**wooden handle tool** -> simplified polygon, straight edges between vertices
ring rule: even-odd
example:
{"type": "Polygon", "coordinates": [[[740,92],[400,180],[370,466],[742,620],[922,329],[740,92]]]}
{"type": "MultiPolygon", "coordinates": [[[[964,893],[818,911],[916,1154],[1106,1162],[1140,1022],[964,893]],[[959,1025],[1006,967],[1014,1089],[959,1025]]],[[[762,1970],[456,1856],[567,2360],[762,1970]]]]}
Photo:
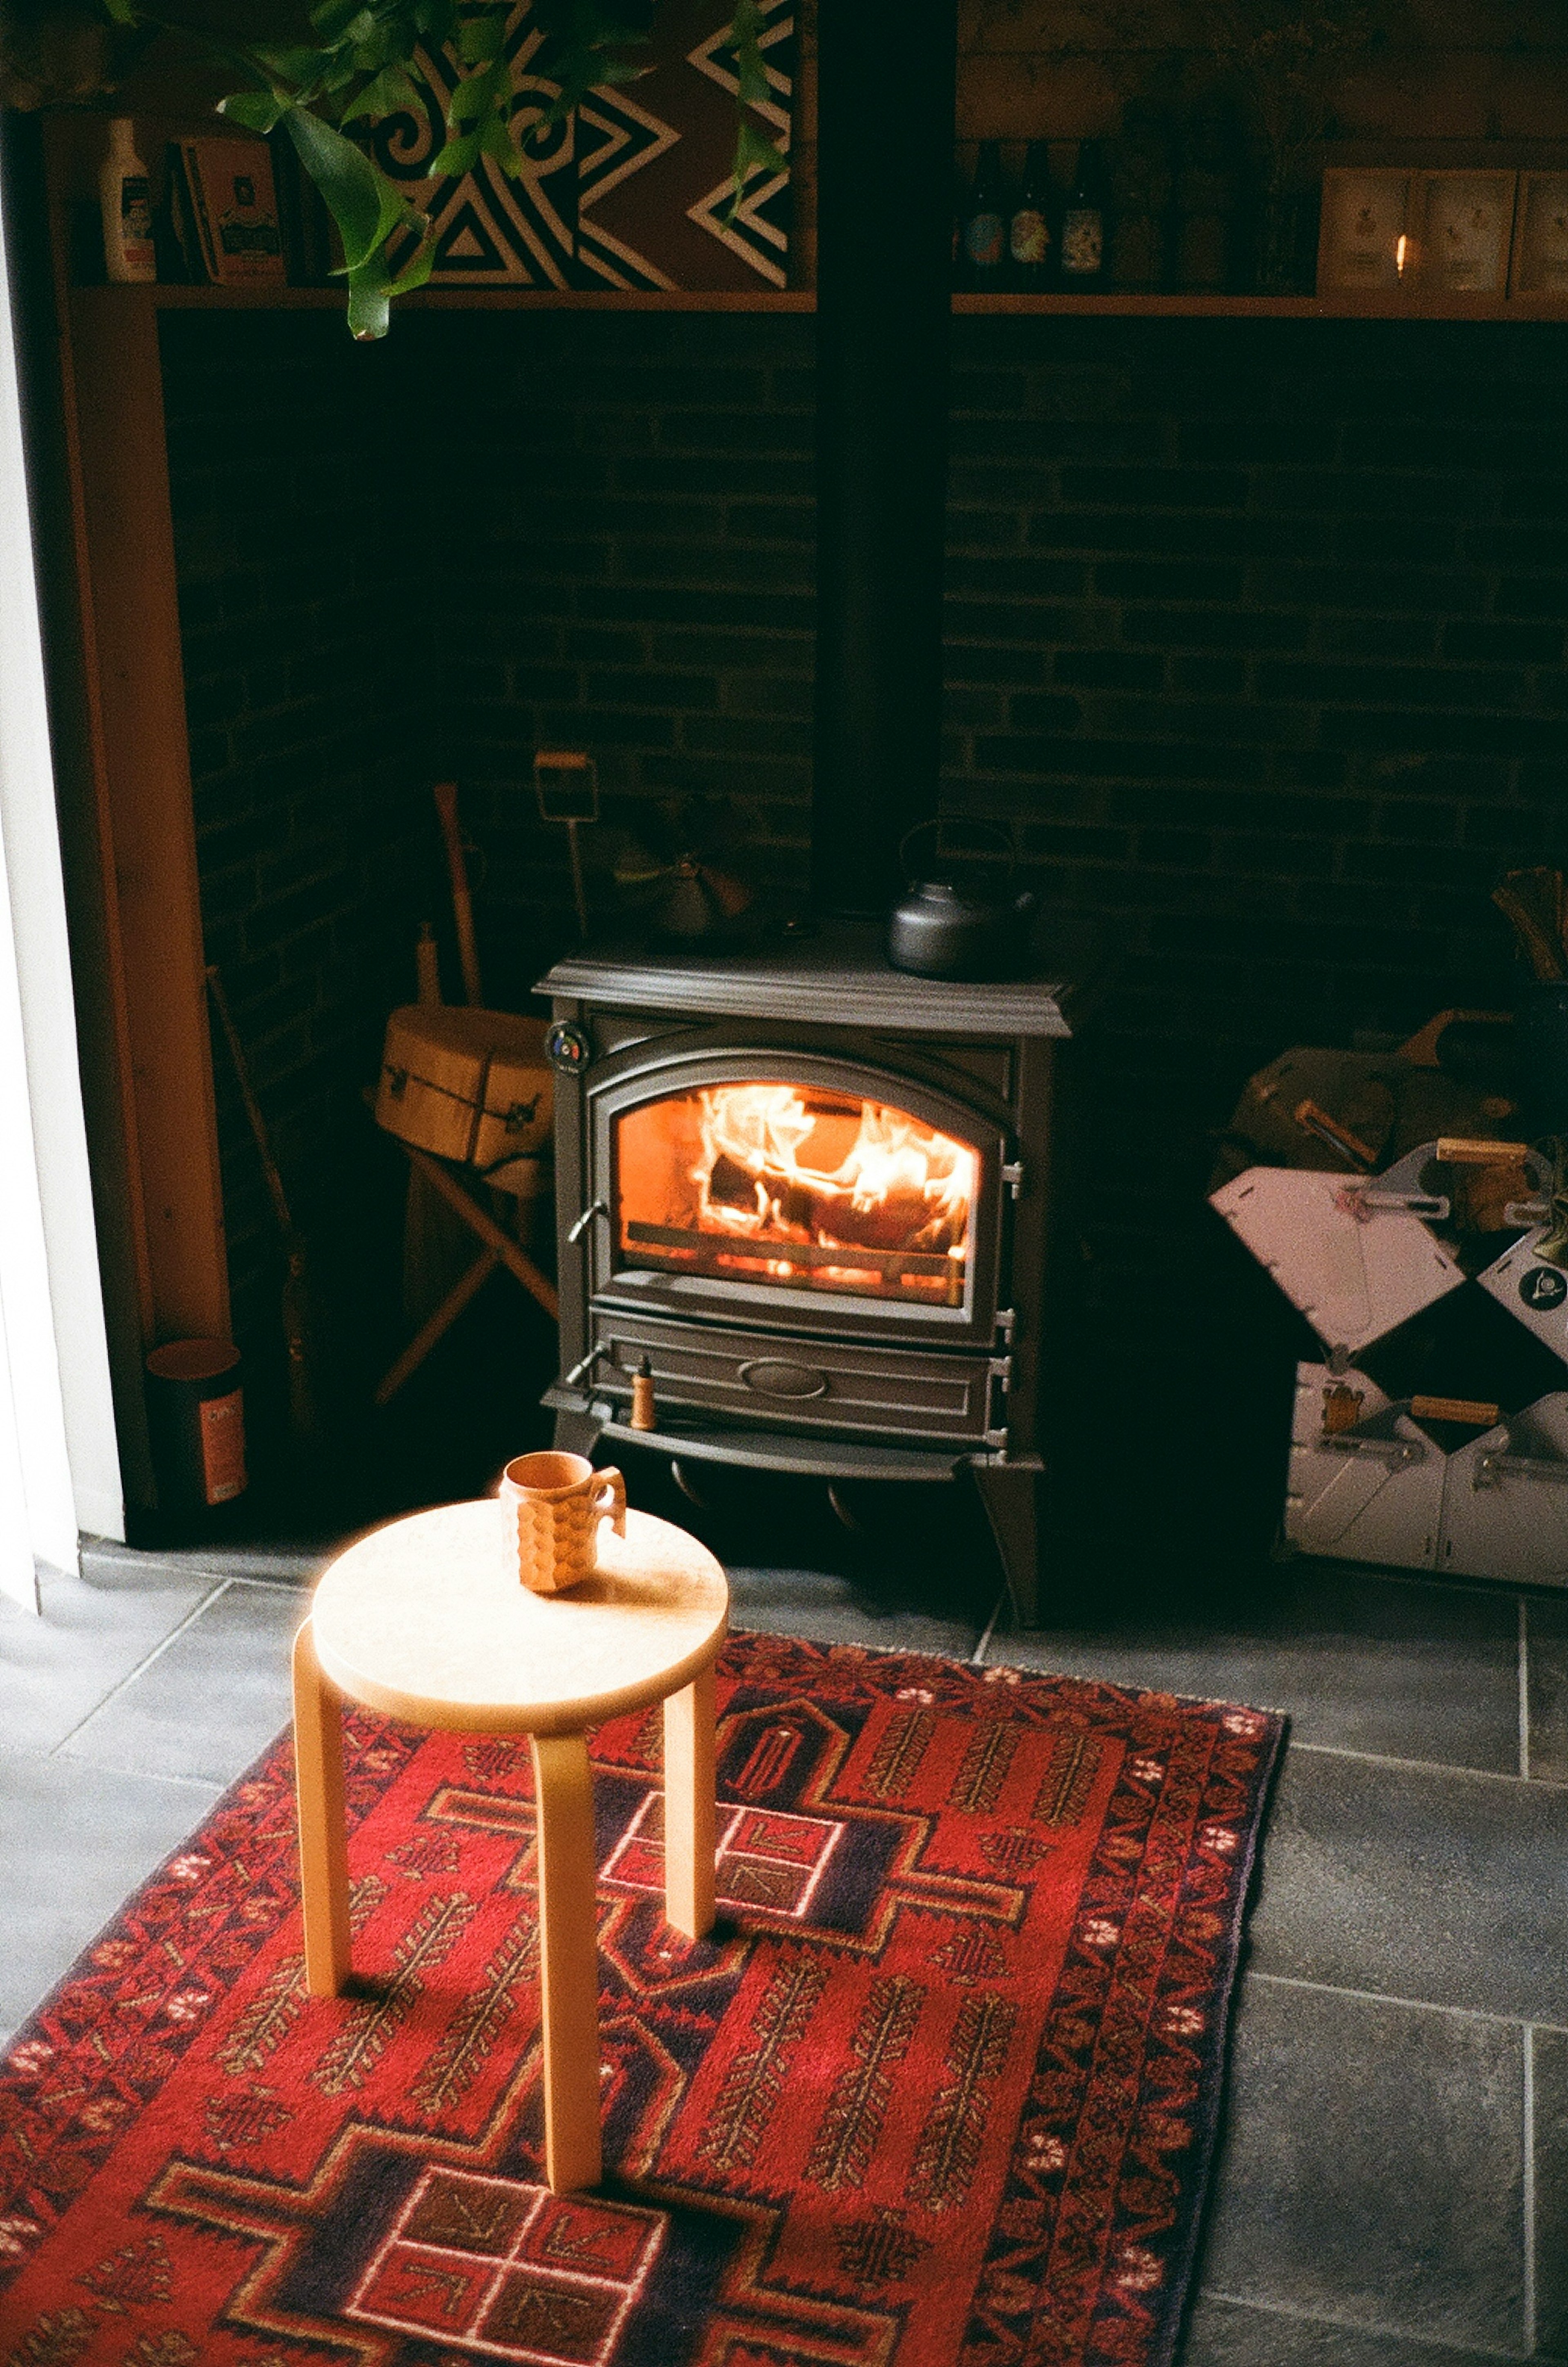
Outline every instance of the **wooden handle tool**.
{"type": "Polygon", "coordinates": [[[1499,1419],[1500,1408],[1496,1403],[1435,1396],[1416,1395],[1410,1400],[1410,1411],[1414,1418],[1479,1425],[1483,1428],[1494,1427],[1499,1419]]]}
{"type": "Polygon", "coordinates": [[[1364,1170],[1370,1170],[1375,1164],[1375,1152],[1308,1097],[1298,1104],[1293,1114],[1297,1124],[1364,1170]]]}
{"type": "Polygon", "coordinates": [[[1461,1166],[1488,1167],[1517,1164],[1527,1157],[1529,1146],[1519,1142],[1459,1138],[1439,1138],[1436,1149],[1436,1158],[1441,1163],[1461,1166]]]}

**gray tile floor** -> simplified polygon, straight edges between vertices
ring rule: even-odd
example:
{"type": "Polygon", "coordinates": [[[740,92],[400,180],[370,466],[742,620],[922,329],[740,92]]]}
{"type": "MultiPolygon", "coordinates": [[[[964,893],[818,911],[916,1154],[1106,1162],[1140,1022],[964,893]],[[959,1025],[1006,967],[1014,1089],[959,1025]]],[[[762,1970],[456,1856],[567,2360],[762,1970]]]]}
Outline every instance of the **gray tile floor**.
{"type": "MultiPolygon", "coordinates": [[[[1073,1607],[1029,1637],[992,1636],[987,1658],[1286,1709],[1293,1731],[1269,1829],[1236,2028],[1227,2123],[1183,2367],[1471,2367],[1500,2359],[1568,2362],[1568,1603],[1299,1563],[1270,1569],[1209,1609],[1073,1607]]],[[[0,1967],[0,2033],[19,2024],[111,1914],[278,1728],[288,1713],[286,1646],[311,1567],[307,1556],[150,1557],[96,1547],[81,1580],[51,1582],[41,1622],[0,1609],[0,1874],[8,1926],[0,1967]]],[[[978,1619],[919,1591],[800,1569],[734,1569],[737,1625],[971,1657],[981,1642],[978,1619]]]]}

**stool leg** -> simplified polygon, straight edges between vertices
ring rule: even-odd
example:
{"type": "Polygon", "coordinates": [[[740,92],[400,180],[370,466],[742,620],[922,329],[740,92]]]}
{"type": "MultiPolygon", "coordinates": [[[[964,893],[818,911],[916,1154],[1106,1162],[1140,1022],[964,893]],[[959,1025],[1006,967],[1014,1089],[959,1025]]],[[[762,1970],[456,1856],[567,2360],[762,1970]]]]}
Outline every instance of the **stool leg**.
{"type": "Polygon", "coordinates": [[[585,1737],[531,1737],[537,1817],[538,1905],[542,1983],[546,2172],[547,2183],[557,2191],[595,2186],[602,2175],[601,2110],[594,1836],[591,1779],[585,1737]]]}
{"type": "Polygon", "coordinates": [[[338,1995],[350,1972],[350,1936],[345,1840],[345,1809],[339,1696],[320,1670],[314,1649],[311,1622],[308,1617],[297,1632],[293,1650],[294,1743],[307,1986],[314,1995],[338,1995]]]}
{"type": "Polygon", "coordinates": [[[666,1915],[671,1924],[693,1939],[705,1937],[715,1920],[716,1802],[715,1795],[715,1673],[711,1664],[689,1685],[664,1704],[664,1800],[666,1915]]]}

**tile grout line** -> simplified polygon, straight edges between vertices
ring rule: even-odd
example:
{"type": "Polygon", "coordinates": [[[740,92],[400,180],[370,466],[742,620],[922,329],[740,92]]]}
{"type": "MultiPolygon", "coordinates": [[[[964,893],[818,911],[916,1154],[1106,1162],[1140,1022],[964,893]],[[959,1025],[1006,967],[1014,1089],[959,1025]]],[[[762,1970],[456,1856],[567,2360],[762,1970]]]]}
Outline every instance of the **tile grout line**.
{"type": "Polygon", "coordinates": [[[986,1666],[986,1657],[1005,1608],[1009,1603],[1011,1592],[1010,1582],[1005,1584],[993,1609],[989,1619],[975,1648],[968,1663],[971,1667],[979,1668],[986,1666]]]}
{"type": "Polygon", "coordinates": [[[1527,2032],[1535,2027],[1568,2035],[1568,2026],[1554,2024],[1536,2019],[1532,2022],[1518,2014],[1504,2014],[1483,2008],[1463,2007],[1438,2001],[1314,1980],[1305,1977],[1249,1970],[1246,1976],[1247,1983],[1288,1987],[1363,2002],[1482,2022],[1527,2032]]]}
{"type": "MultiPolygon", "coordinates": [[[[1416,1773],[1460,1777],[1487,1783],[1518,1784],[1522,1779],[1518,1773],[1449,1761],[1415,1759],[1386,1753],[1377,1753],[1292,1739],[1290,1746],[1292,1755],[1331,1756],[1364,1764],[1405,1769],[1416,1773]]],[[[1530,1778],[1530,1790],[1542,1793],[1568,1788],[1568,1778],[1530,1778]]]]}
{"type": "Polygon", "coordinates": [[[1529,1668],[1528,1610],[1527,1597],[1521,1592],[1517,1598],[1519,1775],[1527,1781],[1530,1779],[1529,1668]]]}
{"type": "Polygon", "coordinates": [[[1524,2367],[1559,2367],[1555,2357],[1518,2351],[1483,2343],[1467,2343],[1461,2350],[1427,2336],[1411,2336],[1408,2330],[1380,2322],[1325,2317],[1288,2304],[1205,2286],[1201,2288],[1202,2298],[1302,2324],[1357,2335],[1391,2335],[1400,2340],[1415,2340],[1429,2350],[1433,2367],[1439,2367],[1445,2356],[1467,2360],[1479,2356],[1519,2363],[1524,2367]]]}
{"type": "Polygon", "coordinates": [[[131,1670],[105,1693],[51,1748],[46,1755],[51,1758],[64,1750],[66,1746],[101,1710],[117,1698],[157,1660],[226,1591],[232,1581],[220,1579],[210,1591],[131,1670]]]}
{"type": "Polygon", "coordinates": [[[1537,2332],[1536,2252],[1533,2026],[1526,2023],[1523,2034],[1522,2225],[1523,2256],[1522,2305],[1525,2349],[1529,2355],[1535,2352],[1537,2332]]]}

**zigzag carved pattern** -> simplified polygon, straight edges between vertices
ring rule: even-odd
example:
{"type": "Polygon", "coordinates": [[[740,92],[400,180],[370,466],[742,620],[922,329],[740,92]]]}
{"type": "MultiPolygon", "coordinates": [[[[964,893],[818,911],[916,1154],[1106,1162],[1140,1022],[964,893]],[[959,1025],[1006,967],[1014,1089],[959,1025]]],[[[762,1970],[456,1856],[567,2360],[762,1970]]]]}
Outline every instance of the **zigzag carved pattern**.
{"type": "Polygon", "coordinates": [[[952,2078],[939,2089],[920,2136],[906,2190],[906,2200],[935,2212],[950,2209],[965,2198],[977,2167],[990,2101],[988,2091],[1001,2074],[1018,2016],[1018,2005],[997,1992],[980,1992],[967,1997],[958,2017],[945,2059],[952,2078]]]}
{"type": "Polygon", "coordinates": [[[497,2034],[513,2010],[514,1986],[532,1967],[537,1956],[537,1923],[531,1915],[515,1925],[490,1961],[479,1985],[468,1995],[414,2084],[411,2099],[423,2114],[432,2117],[462,2097],[473,2081],[497,2034]]]}
{"type": "Polygon", "coordinates": [[[1083,1731],[1068,1730],[1056,1741],[1034,1805],[1034,1818],[1052,1829],[1076,1822],[1082,1817],[1103,1756],[1103,1742],[1083,1731]]]}
{"type": "Polygon", "coordinates": [[[998,1721],[976,1727],[949,1795],[949,1806],[977,1814],[987,1814],[994,1808],[1012,1764],[1022,1729],[1018,1725],[998,1721]]]}
{"type": "MultiPolygon", "coordinates": [[[[218,2059],[228,2074],[237,2078],[258,2069],[287,2038],[308,1999],[304,1981],[305,1960],[302,1953],[284,1958],[236,2024],[218,2059]]],[[[350,1891],[350,1933],[362,1929],[387,1894],[390,1885],[378,1875],[367,1875],[353,1882],[350,1891]]]]}
{"type": "Polygon", "coordinates": [[[421,1976],[445,1960],[477,1910],[464,1893],[433,1897],[394,1950],[395,1975],[379,1997],[355,2007],[349,2021],[328,2046],[310,2077],[321,2092],[332,2097],[363,2085],[414,2005],[423,1986],[421,1976]]]}
{"type": "Polygon", "coordinates": [[[736,2058],[727,2074],[697,2151],[700,2158],[720,2170],[750,2166],[784,2082],[794,2050],[805,2033],[828,1977],[828,1964],[794,1954],[781,1961],[757,2010],[753,2026],[757,2043],[736,2058]]]}
{"type": "Polygon", "coordinates": [[[871,1757],[864,1780],[866,1789],[875,1797],[886,1799],[903,1796],[919,1766],[936,1730],[937,1719],[930,1710],[920,1710],[891,1717],[871,1757]]]}
{"type": "Polygon", "coordinates": [[[826,2192],[863,2184],[891,2098],[894,2073],[911,2044],[927,1995],[921,1984],[891,1975],[874,1985],[850,2048],[855,2061],[839,2078],[818,2127],[805,2173],[826,2192]]]}

